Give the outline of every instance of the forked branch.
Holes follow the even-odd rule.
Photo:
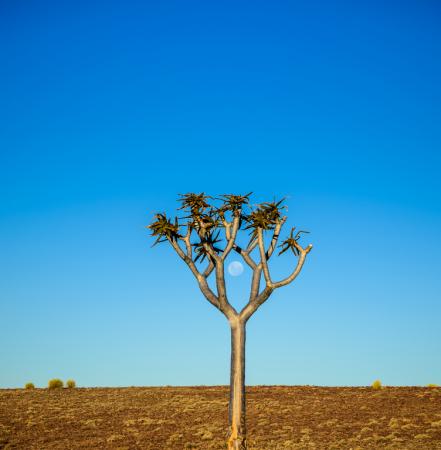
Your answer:
[[[230,319],[247,319],[267,300],[274,290],[292,282],[299,274],[312,245],[303,248],[298,242],[302,230],[293,236],[294,228],[288,238],[279,246],[283,248],[279,255],[290,249],[297,258],[297,263],[292,273],[284,279],[276,282],[272,280],[268,263],[277,246],[281,230],[288,217],[281,215],[283,199],[278,202],[262,203],[248,215],[242,213],[242,205],[249,205],[248,198],[251,193],[245,196],[233,195],[222,195],[224,204],[219,208],[209,204],[208,199],[212,198],[203,194],[185,194],[181,196],[182,209],[190,213],[185,234],[181,234],[178,218],[172,222],[163,214],[155,214],[156,220],[148,227],[157,238],[155,243],[168,241],[180,257],[187,265],[197,280],[200,288],[207,300],[224,313]],[[237,252],[253,271],[249,299],[247,305],[238,313],[228,300],[225,282],[224,263],[232,249]],[[245,249],[236,244],[238,232],[241,228],[243,220],[248,223],[245,229],[251,229],[251,238]],[[207,278],[215,270],[217,296],[208,285]],[[219,247],[219,229],[224,226],[226,243],[224,248]],[[200,257],[202,261],[207,257],[208,265],[201,273],[195,264]],[[273,231],[268,248],[266,248],[263,235],[264,231]],[[258,247],[260,261],[256,261],[250,254]],[[200,241],[191,243],[193,229]],[[265,288],[260,292],[262,272],[265,280]],[[224,216],[227,212],[231,213],[231,221]],[[185,252],[179,244],[181,240],[185,245]]]
[[[194,262],[190,257],[185,254],[177,242],[173,240],[168,239],[170,243],[176,252],[187,265],[197,280],[199,287],[201,291],[210,303],[218,309],[221,310],[221,304],[218,297],[214,293],[209,286],[207,282],[206,276],[200,273],[196,266]]]
[[[276,282],[272,281],[268,265],[268,256],[271,256],[276,246],[279,233],[281,228],[287,218],[283,218],[277,225],[274,232],[269,249],[265,251],[263,236],[263,230],[257,227],[257,239],[261,259],[254,269],[250,296],[249,301],[245,307],[240,311],[240,316],[243,320],[247,321],[261,305],[267,300],[274,290],[290,283],[298,276],[303,266],[306,257],[312,248],[311,244],[304,248],[297,242],[298,237],[292,241],[289,239],[287,240],[294,255],[298,257],[297,263],[295,268],[291,274],[283,280]],[[266,283],[265,288],[259,293],[261,274],[263,270]]]

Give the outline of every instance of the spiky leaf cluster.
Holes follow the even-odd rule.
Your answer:
[[[301,230],[297,232],[295,236],[294,235],[295,227],[293,227],[290,232],[290,236],[282,242],[279,246],[280,248],[281,246],[281,251],[279,252],[279,256],[285,252],[289,249],[293,249],[292,250],[297,257],[299,253],[297,246],[297,243],[300,238],[302,233],[310,233],[307,231],[303,231]]]
[[[257,231],[259,228],[263,230],[270,230],[274,229],[276,225],[281,219],[281,209],[284,208],[280,206],[284,199],[283,199],[278,202],[266,202],[259,204],[257,209],[251,212],[246,218],[248,224],[245,229],[251,229],[251,243],[257,236]]]
[[[221,224],[216,216],[216,211],[212,209],[207,212],[207,213],[191,216],[192,219],[191,226],[198,231],[199,236],[207,236],[217,227],[221,226]]]
[[[188,193],[186,194],[179,194],[181,197],[180,201],[182,206],[177,209],[184,210],[191,213],[192,216],[196,216],[202,214],[206,209],[210,207],[206,200],[212,197],[207,196],[203,193],[198,194],[192,193]]]
[[[190,214],[183,218],[190,219],[188,223],[189,231],[196,230],[200,241],[192,245],[195,250],[196,256],[195,261],[210,257],[207,247],[216,253],[223,251],[214,245],[220,242],[218,231],[214,236],[215,231],[224,226],[225,215],[228,211],[239,218],[239,229],[241,228],[243,219],[247,223],[246,230],[250,230],[251,238],[249,245],[257,238],[258,230],[273,230],[282,219],[282,210],[286,207],[281,205],[284,200],[269,202],[258,204],[256,209],[251,211],[248,215],[243,213],[243,206],[248,205],[251,192],[245,195],[225,194],[216,199],[223,201],[222,205],[218,207],[209,204],[207,200],[214,198],[202,193],[198,194],[192,193],[180,194],[181,209]],[[174,223],[163,214],[155,214],[155,219],[152,224],[147,227],[152,231],[152,235],[157,237],[155,244],[169,240],[175,241],[183,237],[179,232],[178,218],[175,218]],[[290,249],[298,256],[298,241],[302,233],[308,233],[304,231],[299,231],[294,235],[294,227],[290,235],[281,245],[280,255]]]
[[[168,239],[172,240],[176,240],[180,237],[178,219],[176,218],[173,224],[170,219],[167,218],[165,214],[159,213],[154,216],[155,218],[151,225],[146,227],[152,231],[151,236],[157,236],[156,242],[152,245],[163,242],[167,241]]]
[[[222,207],[222,211],[231,211],[234,215],[239,212],[242,208],[244,204],[249,204],[249,196],[253,193],[251,192],[245,195],[241,195],[227,194],[221,195],[221,199],[224,203]]]
[[[207,257],[211,258],[210,254],[206,247],[210,247],[215,253],[219,254],[222,250],[214,245],[222,240],[218,239],[220,232],[217,232],[216,237],[211,233],[206,235],[205,237],[201,238],[200,242],[192,244],[193,245],[196,256],[194,260],[196,263],[201,257],[201,263]]]
[[[206,200],[212,198],[202,193],[199,194],[192,193],[180,194],[181,198],[180,201],[182,205],[179,209],[190,213],[191,214],[182,218],[190,219],[190,226],[197,231],[199,235],[204,236],[209,234],[215,227],[219,226],[219,217],[216,208],[211,206]]]

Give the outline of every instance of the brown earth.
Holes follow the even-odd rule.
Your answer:
[[[0,449],[64,449],[153,449],[224,449],[227,425],[228,387],[177,387],[143,388],[132,387],[128,388],[85,388],[49,390],[0,389]],[[380,390],[369,388],[355,388],[259,386],[247,388],[247,413],[249,450],[308,449],[358,449],[441,449],[441,388],[387,387]]]

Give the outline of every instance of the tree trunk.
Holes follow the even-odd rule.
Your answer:
[[[231,324],[231,364],[230,387],[229,418],[229,427],[228,450],[246,450],[247,446],[246,439],[245,400],[245,322],[238,320]]]

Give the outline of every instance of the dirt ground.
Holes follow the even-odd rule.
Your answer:
[[[224,449],[227,425],[228,387],[105,388],[82,388],[53,390],[41,389],[0,389],[0,448],[26,450],[67,449],[153,449]],[[407,387],[386,387],[380,390],[369,388],[354,388],[260,386],[247,388],[247,418],[249,450],[304,449],[358,449],[441,449],[441,388]]]

